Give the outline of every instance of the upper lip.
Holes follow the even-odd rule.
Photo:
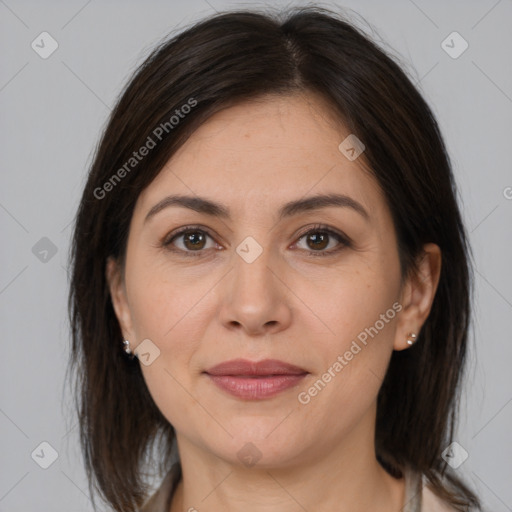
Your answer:
[[[254,376],[277,375],[299,375],[309,373],[302,368],[279,360],[272,359],[268,359],[257,362],[241,359],[235,359],[221,363],[206,370],[206,373],[217,376]]]

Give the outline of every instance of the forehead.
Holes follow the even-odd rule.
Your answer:
[[[138,208],[145,211],[169,193],[207,195],[229,205],[232,211],[242,211],[254,202],[279,205],[287,201],[307,195],[336,192],[351,195],[363,204],[367,210],[376,212],[383,207],[380,190],[375,180],[363,167],[363,158],[350,161],[337,147],[350,134],[333,114],[326,102],[314,94],[298,94],[291,96],[272,96],[249,101],[222,110],[201,125],[167,163],[159,174],[139,197]]]

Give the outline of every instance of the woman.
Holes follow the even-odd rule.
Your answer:
[[[458,207],[449,157],[431,109],[397,64],[340,14],[309,7],[274,16],[256,12],[226,12],[201,22],[156,48],[131,79],[106,125],[80,204],[74,233],[70,311],[73,330],[72,364],[77,367],[81,440],[90,483],[116,511],[241,510],[438,511],[480,509],[479,500],[447,463],[459,445],[452,445],[470,319],[471,287],[468,243]],[[145,477],[156,460],[163,480],[152,498]]]

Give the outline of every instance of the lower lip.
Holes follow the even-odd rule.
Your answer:
[[[221,389],[238,398],[250,400],[255,400],[273,397],[281,392],[297,385],[307,374],[296,375],[282,375],[255,377],[233,376],[219,376],[206,374]]]

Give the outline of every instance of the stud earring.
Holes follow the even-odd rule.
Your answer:
[[[417,336],[415,333],[411,333],[406,337],[408,337],[407,342],[409,345],[413,345],[416,340]],[[413,339],[408,339],[411,338]]]
[[[123,342],[124,348],[125,353],[129,356],[129,359],[133,359],[134,357],[134,355],[131,349],[130,348],[130,343],[128,340],[124,340]]]

